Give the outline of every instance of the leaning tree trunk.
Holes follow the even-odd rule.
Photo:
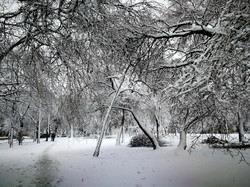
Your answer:
[[[120,92],[120,90],[125,78],[125,74],[124,74],[118,88],[117,89],[113,98],[109,106],[106,114],[104,119],[102,123],[102,128],[100,136],[99,136],[97,144],[93,155],[94,157],[98,157],[100,152],[100,149],[102,142],[107,126],[107,122],[112,109],[114,103],[116,99]]]
[[[142,124],[140,119],[139,119],[137,115],[135,115],[135,112],[131,110],[130,111],[132,114],[139,127],[143,132],[149,139],[151,142],[153,146],[154,151],[155,149],[159,149],[160,147],[158,142],[154,135],[150,133],[150,131]]]
[[[114,96],[108,109],[102,124],[102,128],[100,136],[99,136],[97,144],[93,155],[94,157],[98,157],[99,155],[101,145],[105,132],[107,125],[107,121],[111,111],[113,105],[115,100],[116,100],[118,93],[117,91],[115,95],[116,96]]]
[[[187,137],[186,139],[187,135],[187,134],[184,128],[181,128],[180,135],[180,140],[179,141],[178,148],[186,150],[187,144]]]
[[[156,128],[157,135],[157,139],[159,139],[159,130],[160,124],[157,116],[156,115],[155,113]]]

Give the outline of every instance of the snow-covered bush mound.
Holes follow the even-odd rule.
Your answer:
[[[131,138],[129,145],[131,147],[153,147],[153,146],[149,138],[144,134],[139,134]],[[166,146],[166,141],[160,140],[158,138],[158,142],[161,147]]]

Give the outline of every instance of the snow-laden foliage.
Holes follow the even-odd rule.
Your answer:
[[[42,130],[60,128],[61,132],[71,129],[87,133],[99,134],[103,124],[110,124],[109,129],[119,127],[120,110],[127,109],[129,125],[136,124],[144,129],[146,134],[165,135],[168,131],[199,132],[223,132],[238,131],[240,135],[240,140],[244,140],[244,131],[249,124],[250,73],[249,66],[250,57],[249,38],[249,1],[245,0],[234,1],[230,0],[190,1],[169,0],[166,7],[152,1],[109,1],[49,0],[45,1],[18,1],[17,6],[7,10],[8,4],[6,0],[0,3],[1,10],[0,17],[0,71],[0,102],[1,122],[8,118],[12,119],[14,127],[19,127],[22,121],[26,121],[27,131],[34,132],[38,123]],[[61,121],[57,125],[53,121]],[[109,128],[104,126],[103,131]]]

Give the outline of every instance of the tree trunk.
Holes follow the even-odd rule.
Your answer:
[[[238,128],[239,142],[243,142],[244,140],[244,128],[242,116],[240,112],[238,114],[238,123],[239,127]]]
[[[227,122],[225,122],[226,134],[229,135],[229,131]]]
[[[120,139],[121,141],[121,136],[123,127],[122,125],[118,131],[116,139],[116,144],[118,147],[121,143]]]
[[[97,144],[93,155],[94,157],[98,157],[99,155],[101,145],[105,132],[107,124],[107,121],[111,111],[113,105],[116,98],[118,94],[118,91],[113,98],[109,107],[106,114],[102,124],[102,128],[100,136],[99,136]]]
[[[175,125],[175,130],[174,128],[175,131],[174,132],[175,136],[177,136],[178,130],[177,129],[177,125]]]
[[[9,147],[12,148],[13,146],[13,141],[14,129],[12,126],[11,129],[9,139]]]
[[[159,121],[156,115],[155,116],[156,126],[157,138],[159,141],[159,128],[160,126]]]
[[[122,143],[124,143],[124,133],[125,129],[123,124],[122,132],[121,133],[122,139]]]
[[[40,132],[41,128],[42,116],[42,104],[40,100],[39,111],[39,115],[38,128],[38,132],[37,143],[40,143]]]
[[[71,138],[73,138],[74,132],[73,125],[71,125]]]
[[[107,127],[107,122],[112,109],[114,103],[116,99],[120,92],[120,90],[125,78],[125,73],[122,78],[122,81],[121,81],[119,86],[115,93],[115,94],[109,106],[106,114],[104,119],[102,123],[102,128],[100,136],[99,136],[97,144],[93,155],[94,157],[98,157],[99,155],[101,145],[105,132],[105,131]]]
[[[46,130],[46,141],[48,141],[49,137],[49,133],[47,128]]]
[[[124,111],[123,109],[123,114],[121,124],[121,126],[118,132],[116,140],[116,145],[120,145],[121,144],[121,140],[120,142],[121,139],[121,136],[123,136],[123,129],[125,117],[124,115]]]
[[[47,142],[50,137],[50,111],[48,114],[48,123],[47,121],[48,124],[46,133],[47,135],[46,136],[46,140]]]
[[[155,149],[159,149],[160,147],[157,140],[154,135],[149,132],[151,131],[148,131],[146,127],[140,122],[141,120],[136,116],[134,111],[130,110],[130,111],[132,114],[139,127],[143,132],[149,139],[151,142],[153,146],[154,151]]]
[[[180,138],[178,146],[178,148],[186,150],[187,145],[186,138],[187,133],[186,132],[183,127],[180,132]]]

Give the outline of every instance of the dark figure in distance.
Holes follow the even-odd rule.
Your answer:
[[[55,133],[52,133],[51,138],[52,141],[54,141],[55,137]]]
[[[48,141],[50,135],[49,134],[48,130],[46,130],[46,141]]]
[[[21,130],[18,134],[17,138],[20,146],[21,145],[22,145],[23,138],[24,140]]]

